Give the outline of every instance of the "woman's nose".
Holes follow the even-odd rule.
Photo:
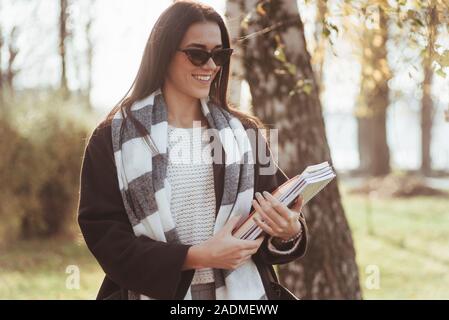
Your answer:
[[[214,70],[218,67],[217,66],[213,60],[212,57],[211,57],[203,67],[207,69]]]

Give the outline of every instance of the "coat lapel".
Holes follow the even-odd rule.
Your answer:
[[[214,185],[216,204],[215,217],[216,215],[216,218],[220,207],[223,194],[224,186],[224,171],[225,167],[224,160],[225,159],[224,154],[224,150],[222,146],[222,160],[219,164],[214,161],[213,162]]]

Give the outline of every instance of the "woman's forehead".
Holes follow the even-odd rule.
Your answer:
[[[190,26],[186,32],[180,46],[204,47],[202,48],[212,49],[222,45],[221,34],[220,28],[217,23],[213,22],[203,22],[199,23],[195,23]]]

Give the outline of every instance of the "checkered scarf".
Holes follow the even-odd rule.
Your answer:
[[[124,121],[122,113],[118,112],[112,121],[112,140],[119,185],[128,218],[136,236],[144,235],[156,241],[180,243],[173,217],[170,211],[170,186],[166,177],[168,160],[167,146],[168,134],[167,110],[163,95],[160,89],[149,96],[133,104],[130,111],[136,120],[140,122],[149,133],[151,138],[142,135],[131,121]],[[201,99],[201,109],[219,141],[225,152],[225,167],[223,195],[214,226],[214,235],[220,230],[231,216],[241,216],[241,221],[249,214],[254,191],[254,165],[252,151],[248,136],[239,120],[227,111],[213,104],[207,99]],[[267,299],[262,281],[254,262],[250,258],[245,264],[234,270],[214,269],[216,296],[217,300],[234,299]],[[153,299],[136,292],[129,291],[129,299]],[[184,299],[192,299],[190,286]]]

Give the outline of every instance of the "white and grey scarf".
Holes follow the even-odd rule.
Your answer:
[[[168,160],[167,147],[168,133],[167,110],[163,95],[160,89],[147,97],[133,104],[131,108],[132,115],[146,128],[151,138],[143,137],[131,121],[124,121],[120,112],[115,115],[112,124],[112,140],[119,185],[121,193],[128,217],[136,236],[144,235],[156,241],[171,242],[180,242],[178,237],[174,220],[170,211],[170,201],[171,195],[170,186],[166,177]],[[230,217],[237,216],[245,217],[249,214],[254,191],[254,170],[253,155],[249,138],[240,121],[227,111],[213,104],[207,99],[201,99],[201,109],[211,128],[215,129],[216,135],[225,153],[225,167],[223,195],[214,226],[214,235],[220,230]],[[234,270],[214,269],[216,296],[217,300],[238,299],[267,299],[261,278],[254,262],[250,259],[245,264]],[[129,293],[129,299],[153,299],[131,291]],[[190,286],[184,299],[192,299]],[[154,142],[156,148],[150,146]]]

